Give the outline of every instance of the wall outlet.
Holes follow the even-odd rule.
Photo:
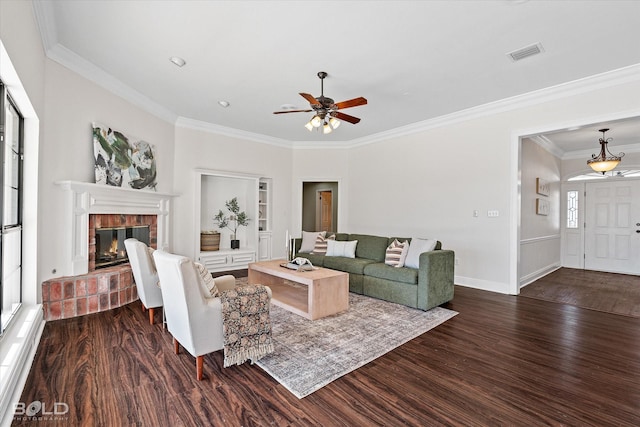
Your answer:
[[[498,217],[499,215],[499,211],[497,210],[490,210],[487,212],[487,216],[490,217]]]

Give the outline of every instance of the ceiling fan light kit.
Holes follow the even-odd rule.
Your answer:
[[[605,172],[613,170],[620,162],[625,153],[620,152],[617,156],[612,154],[607,147],[608,142],[613,138],[605,139],[605,133],[610,130],[608,128],[604,129],[600,129],[599,132],[602,132],[602,136],[599,140],[602,149],[598,155],[593,154],[591,159],[586,162],[595,172],[601,172],[604,176]]]
[[[313,112],[315,113],[309,122],[304,125],[306,129],[310,131],[322,129],[323,134],[328,134],[340,126],[342,120],[356,125],[361,119],[343,113],[338,110],[367,104],[367,100],[362,97],[356,98],[341,102],[335,103],[333,99],[324,96],[323,87],[323,81],[328,76],[326,72],[320,71],[317,74],[321,81],[321,96],[315,97],[306,93],[299,94],[309,102],[311,109],[307,110],[298,110],[278,111],[273,114],[280,114],[298,112]]]

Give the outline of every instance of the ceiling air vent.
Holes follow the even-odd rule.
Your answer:
[[[518,61],[531,56],[536,55],[545,51],[540,43],[537,43],[532,45],[521,48],[511,52],[507,53],[507,55],[513,62]]]

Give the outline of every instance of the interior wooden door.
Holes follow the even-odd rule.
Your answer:
[[[609,180],[603,182],[587,183],[586,187],[585,264],[585,269],[630,274],[640,274],[640,181],[636,180],[613,181]]]
[[[320,226],[319,230],[324,231],[332,231],[332,210],[333,212],[332,203],[332,191],[319,191],[320,217]]]

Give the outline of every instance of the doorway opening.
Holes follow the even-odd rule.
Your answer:
[[[336,232],[338,229],[338,182],[328,181],[320,182],[303,182],[302,207],[302,230],[307,231],[319,231]]]

